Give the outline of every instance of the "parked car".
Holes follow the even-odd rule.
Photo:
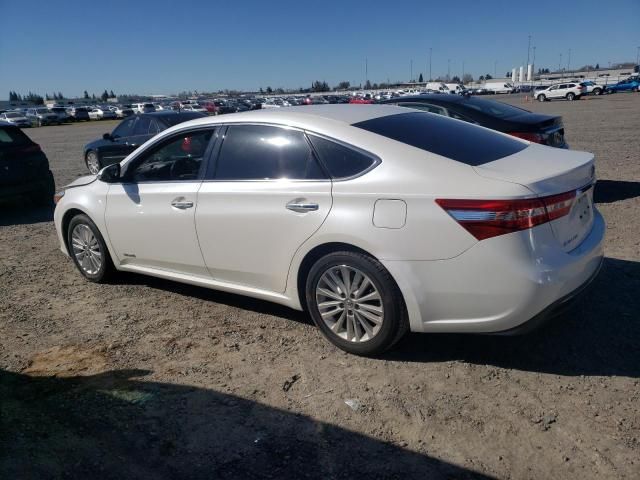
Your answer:
[[[8,111],[0,114],[0,122],[8,123],[14,125],[18,127],[31,127],[31,122],[22,112]]]
[[[327,105],[254,111],[230,116],[207,117],[166,130],[120,163],[105,168],[98,177],[82,177],[60,192],[54,219],[60,246],[88,281],[105,282],[115,270],[140,273],[264,299],[308,312],[322,333],[338,347],[355,354],[376,354],[389,348],[407,332],[512,333],[534,326],[564,306],[597,275],[603,258],[604,221],[593,202],[594,158],[590,153],[548,148],[446,117],[387,105]]]
[[[0,201],[20,196],[29,198],[35,203],[41,205],[52,205],[55,189],[54,179],[49,167],[48,159],[38,144],[34,143],[18,126],[0,121]]]
[[[581,86],[584,87],[585,94],[597,95],[601,95],[604,91],[604,87],[592,81],[585,81],[580,83]]]
[[[207,114],[207,109],[198,104],[185,104],[187,105],[183,105],[182,109],[183,111],[192,112],[196,112],[200,113]]]
[[[122,106],[117,106],[111,107],[111,109],[116,115],[116,117],[121,119],[124,118],[128,117],[135,114],[134,110],[132,109],[130,105],[124,105]]]
[[[102,138],[89,143],[84,148],[84,158],[87,168],[91,174],[96,175],[104,166],[119,162],[141,145],[158,133],[170,127],[189,120],[205,117],[206,115],[198,112],[176,111],[165,110],[165,111],[146,114],[133,115],[125,119],[110,133],[105,133]]]
[[[375,100],[370,96],[354,96],[349,100],[349,104],[373,104]]]
[[[438,114],[472,123],[536,143],[562,148],[568,148],[564,135],[564,129],[562,117],[558,115],[548,115],[535,113],[501,102],[467,96],[433,94],[411,97],[402,97],[380,102],[382,104],[390,104]]]
[[[61,123],[65,123],[70,121],[71,120],[70,116],[67,112],[67,111],[66,107],[62,106],[55,106],[50,109],[50,110],[57,115]]]
[[[579,83],[575,82],[569,82],[552,85],[545,89],[536,91],[536,99],[541,102],[554,99],[565,99],[570,101],[580,99],[586,92],[586,88]]]
[[[155,106],[151,103],[135,103],[131,105],[132,108],[136,114],[145,113],[151,113],[156,111],[156,110]]]
[[[117,117],[116,113],[108,109],[104,108],[94,108],[89,111],[89,118],[92,120],[99,120],[116,119]]]
[[[72,121],[90,121],[89,111],[86,107],[72,107],[67,110]]]
[[[614,93],[624,91],[629,91],[638,92],[640,88],[640,81],[637,77],[624,80],[612,85],[607,85],[605,88],[605,93]]]
[[[43,107],[37,108],[29,108],[26,112],[26,117],[31,121],[32,125],[41,126],[56,124],[59,125],[62,123],[58,116],[47,108]]]

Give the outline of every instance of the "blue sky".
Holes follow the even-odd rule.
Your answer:
[[[409,80],[412,59],[414,76],[428,72],[428,49],[432,47],[432,75],[447,74],[449,58],[451,75],[462,73],[462,68],[476,76],[494,72],[494,61],[499,75],[526,61],[528,34],[536,48],[536,67],[557,68],[561,52],[564,67],[571,47],[571,67],[599,63],[601,67],[623,61],[634,61],[640,41],[640,0],[555,2],[427,1],[384,2],[347,0],[318,2],[292,1],[218,1],[114,0],[106,2],[67,0],[0,0],[0,98],[7,98],[9,90],[41,93],[61,91],[68,96],[79,95],[85,90],[99,95],[105,88],[118,93],[164,94],[187,90],[247,89],[308,86],[315,80],[325,80],[332,86],[345,79],[353,84],[365,83],[365,57],[371,82]]]

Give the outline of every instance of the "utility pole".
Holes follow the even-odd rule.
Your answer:
[[[413,61],[411,58],[410,63],[410,82],[413,82]]]
[[[430,48],[429,51],[429,81],[432,81],[432,48]]]
[[[448,67],[447,80],[451,79],[450,78],[450,59],[448,59]]]
[[[365,85],[368,80],[368,58],[365,58]]]
[[[528,42],[527,57],[526,66],[528,72],[529,59],[531,46],[530,47],[531,41],[531,35],[528,35]]]
[[[559,66],[558,71],[561,72],[562,57],[562,53],[560,53],[559,58]]]
[[[571,49],[569,49],[568,54],[567,71],[570,71],[570,67],[571,53]]]

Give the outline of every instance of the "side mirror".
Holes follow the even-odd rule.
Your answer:
[[[107,166],[102,169],[98,174],[97,178],[101,181],[108,183],[115,183],[120,180],[121,170],[119,163],[115,163]]]
[[[111,134],[109,133],[104,133],[103,135],[103,139],[106,140],[113,141],[113,138]]]

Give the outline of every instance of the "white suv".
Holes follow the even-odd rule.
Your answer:
[[[577,82],[567,82],[569,83],[564,83],[553,85],[543,90],[536,91],[536,99],[541,102],[553,99],[565,98],[570,101],[578,99],[583,95],[586,94],[586,88]]]

